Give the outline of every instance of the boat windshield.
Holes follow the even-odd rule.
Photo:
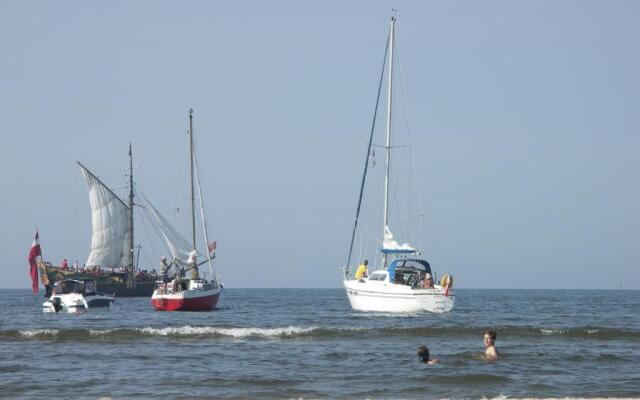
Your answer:
[[[94,281],[85,281],[84,285],[84,289],[85,293],[90,294],[97,292],[96,291],[96,285]]]
[[[384,281],[386,278],[386,274],[384,273],[373,273],[369,278],[370,281]]]
[[[55,284],[54,293],[57,294],[83,293],[85,288],[84,282],[72,281],[62,281]]]

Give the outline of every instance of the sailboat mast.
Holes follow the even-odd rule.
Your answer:
[[[392,16],[391,18],[388,48],[389,59],[388,82],[387,105],[387,119],[385,153],[386,151],[385,163],[384,201],[384,208],[383,239],[386,232],[388,224],[389,205],[390,163],[392,116],[392,89],[393,67],[393,52],[394,34],[395,16]],[[387,254],[383,252],[383,267],[386,268],[387,264]]]
[[[192,226],[192,236],[193,250],[197,249],[196,248],[196,238],[195,215],[195,201],[194,178],[194,152],[193,129],[193,110],[194,109],[190,108],[189,113],[189,130],[190,152],[190,180],[191,202]]]

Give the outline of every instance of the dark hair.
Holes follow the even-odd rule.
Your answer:
[[[368,260],[365,259],[364,262],[365,265],[368,265]]]
[[[428,363],[430,359],[430,356],[428,348],[425,346],[423,345],[418,348],[417,354],[421,359],[422,363]]]
[[[495,341],[497,337],[497,335],[495,331],[491,329],[484,331],[484,335],[488,335]]]

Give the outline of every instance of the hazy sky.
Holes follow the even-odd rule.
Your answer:
[[[640,288],[640,1],[122,1],[0,1],[0,288],[30,287],[26,257],[37,225],[45,258],[57,264],[64,258],[85,262],[90,245],[90,211],[86,188],[75,162],[80,161],[119,193],[125,194],[128,143],[133,142],[138,184],[171,220],[187,220],[173,211],[185,197],[185,134],[188,108],[195,109],[195,128],[211,233],[218,241],[217,269],[228,287],[339,287],[346,257],[391,10],[396,7],[401,70],[424,213],[425,255],[436,271],[453,273],[458,287],[489,288]],[[145,245],[141,266],[155,268],[162,246]],[[137,236],[142,244],[155,238],[137,222]]]

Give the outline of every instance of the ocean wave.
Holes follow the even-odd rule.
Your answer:
[[[563,329],[547,329],[541,328],[540,331],[543,335],[563,335],[567,333],[567,330]]]
[[[50,336],[55,336],[61,331],[58,329],[31,329],[29,330],[20,330],[18,331],[21,336],[26,337]]]
[[[200,327],[184,326],[181,327],[150,328],[149,326],[138,330],[144,334],[162,336],[224,336],[237,338],[256,337],[293,337],[303,335],[311,332],[318,328],[312,327],[305,328],[292,326],[276,328],[240,327],[227,328],[219,327]]]
[[[305,338],[314,339],[353,338],[404,337],[436,338],[441,337],[474,337],[482,334],[484,327],[453,326],[445,327],[398,327],[394,326],[378,327],[354,326],[339,327],[301,326],[261,327],[212,326],[184,326],[99,329],[40,329],[0,330],[0,338],[17,338],[51,340],[131,339],[155,337],[256,338]],[[562,339],[614,340],[640,340],[640,330],[593,327],[579,327],[569,328],[498,326],[494,328],[501,339],[510,338],[544,336]]]

